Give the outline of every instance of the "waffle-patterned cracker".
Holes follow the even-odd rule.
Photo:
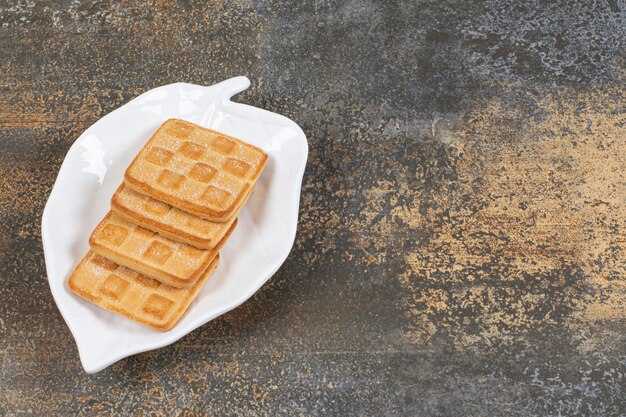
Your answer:
[[[132,270],[116,264],[90,250],[85,257],[74,270],[68,281],[68,287],[77,295],[105,309],[119,314],[136,322],[160,331],[166,331],[172,328],[180,319],[190,304],[198,294],[219,263],[219,253],[192,288],[184,289],[175,288],[146,277]]]
[[[126,171],[124,181],[130,188],[183,210],[215,222],[223,222],[232,217],[242,201],[257,180],[267,161],[268,157],[262,150],[233,137],[178,119],[172,119],[165,121],[142,149]]]
[[[217,245],[210,250],[202,250],[183,243],[176,242],[132,223],[110,211],[93,232],[89,240],[92,250],[98,254],[118,264],[137,271],[142,274],[171,286],[179,288],[188,288],[192,287],[215,257],[234,229],[237,222],[233,223]]]
[[[143,227],[156,232],[164,236],[193,246],[202,249],[211,249],[218,243],[229,229],[252,192],[252,189],[242,201],[232,217],[225,222],[220,223],[212,222],[181,210],[145,195],[137,192],[122,184],[113,196],[111,203],[112,211]]]

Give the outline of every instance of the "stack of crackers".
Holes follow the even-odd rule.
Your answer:
[[[125,172],[124,181],[113,196],[110,211],[95,229],[89,239],[90,249],[68,279],[68,286],[75,294],[108,310],[155,329],[163,331],[171,329],[178,321],[217,267],[220,260],[219,251],[237,225],[237,215],[249,198],[256,182],[266,164],[268,157],[262,150],[243,141],[182,120],[171,119],[164,122],[144,146]]]

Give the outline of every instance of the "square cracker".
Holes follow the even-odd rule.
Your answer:
[[[234,229],[237,221],[233,223],[216,246],[208,250],[196,248],[186,244],[174,241],[135,224],[110,211],[96,228],[90,237],[89,241],[92,251],[118,264],[137,271],[148,277],[177,288],[188,288],[192,287],[215,257]]]
[[[251,194],[252,189],[242,201],[231,219],[220,223],[211,221],[186,212],[148,196],[137,192],[122,184],[113,196],[111,203],[112,211],[143,227],[156,232],[168,238],[182,242],[201,249],[211,249],[218,244],[229,229],[241,209],[245,204]]]
[[[261,149],[236,138],[178,119],[170,119],[163,123],[141,150],[125,172],[124,181],[132,189],[185,211],[215,222],[223,222],[232,217],[242,201],[256,182],[266,164],[268,157]]]
[[[107,259],[89,251],[70,276],[68,280],[68,286],[72,292],[89,301],[105,309],[121,315],[141,324],[160,331],[166,331],[172,328],[180,319],[216,268],[219,262],[219,253],[213,260],[209,266],[191,288],[180,289],[169,286],[144,276],[137,272],[119,265]]]

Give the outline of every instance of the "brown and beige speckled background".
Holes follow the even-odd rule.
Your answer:
[[[0,415],[154,415],[523,416],[626,416],[626,143],[625,72],[626,6],[622,0],[524,1],[277,1],[194,2],[182,1],[140,2],[8,1],[0,4]],[[310,154],[303,187],[299,233],[292,254],[272,280],[247,303],[166,348],[128,358],[93,376],[82,372],[74,343],[47,288],[40,234],[40,216],[64,154],[81,132],[102,116],[149,88],[177,81],[211,84],[235,75],[247,75],[254,85],[237,100],[286,115],[300,124],[309,138]]]

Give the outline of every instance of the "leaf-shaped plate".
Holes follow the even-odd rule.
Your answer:
[[[295,238],[302,180],[308,153],[307,139],[297,124],[283,116],[250,106],[230,101],[231,96],[248,88],[250,81],[245,77],[236,77],[208,87],[182,83],[171,84],[148,91],[99,120],[80,136],[67,153],[45,208],[42,220],[42,236],[48,279],[52,294],[76,341],[83,367],[88,373],[95,373],[125,357],[171,344],[203,324],[240,305],[255,293],[278,269],[289,254]],[[124,171],[138,151],[160,124],[170,118],[180,118],[242,139],[263,149],[270,157],[251,198],[240,214],[238,226],[223,249],[220,265],[181,320],[172,330],[163,333],[149,329],[98,307],[72,294],[67,287],[66,280],[74,267],[87,251],[89,235],[109,209],[111,196],[122,181]]]

